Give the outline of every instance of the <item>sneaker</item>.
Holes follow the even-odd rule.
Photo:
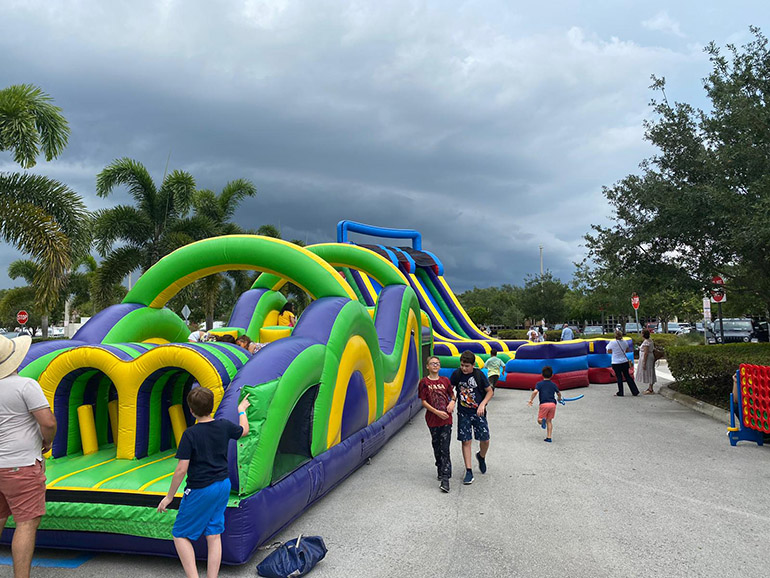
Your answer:
[[[447,493],[450,491],[449,480],[445,479],[442,479],[439,486],[441,491]]]
[[[541,423],[541,427],[542,429],[546,429],[547,425],[547,423],[546,419],[542,419]]]
[[[479,466],[479,469],[482,474],[486,474],[487,468],[485,458],[481,458],[480,452],[476,452],[476,458],[478,462]]]
[[[463,480],[463,484],[465,485],[469,485],[473,483],[474,479],[473,473],[472,470],[468,469]]]
[[[552,439],[550,438],[545,438],[544,441],[550,443],[552,442]]]

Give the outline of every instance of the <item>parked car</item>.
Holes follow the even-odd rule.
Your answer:
[[[640,333],[642,329],[642,325],[638,323],[632,322],[630,322],[625,324],[624,334],[635,333]]]
[[[680,328],[680,324],[676,322],[668,322],[667,327],[667,333],[674,333],[674,334],[678,332]],[[659,333],[663,333],[663,324],[659,322],[656,332]]]
[[[603,326],[586,326],[583,331],[583,335],[587,337],[592,336],[600,335],[604,333]]]
[[[645,328],[649,330],[652,334],[653,333],[657,332],[658,324],[654,322],[650,322],[646,323]]]
[[[716,343],[746,343],[753,342],[768,341],[768,335],[766,330],[756,321],[749,318],[732,318],[730,319],[723,319],[721,328],[719,319],[713,321],[713,330]],[[724,342],[722,339],[722,327],[724,330]]]

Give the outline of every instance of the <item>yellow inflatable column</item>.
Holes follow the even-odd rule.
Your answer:
[[[98,452],[98,446],[93,407],[90,405],[82,405],[77,408],[78,419],[83,452],[84,456]]]
[[[169,406],[169,414],[177,447],[178,447],[183,433],[186,430],[187,426],[184,416],[183,406],[180,404]]]

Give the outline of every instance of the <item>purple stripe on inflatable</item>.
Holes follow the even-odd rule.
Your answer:
[[[156,346],[155,344],[128,343],[122,343],[119,345],[126,347],[135,351],[139,353],[140,355],[148,351]]]
[[[447,345],[439,342],[434,342],[433,354],[443,356],[452,356],[453,354]]]
[[[404,293],[406,289],[405,285],[385,287],[381,292],[379,297],[377,313],[375,320],[375,327],[378,337],[381,351],[386,355],[392,354],[396,341],[401,310],[403,305]]]
[[[244,329],[248,328],[259,300],[268,290],[263,288],[258,289],[251,289],[245,292],[240,296],[233,309],[227,327],[238,327]]]
[[[428,278],[443,300],[457,321],[470,338],[486,340],[488,336],[478,331],[467,322],[464,315],[460,314],[451,297],[443,284],[439,282],[438,278],[431,267],[423,267],[422,270],[427,274]]]
[[[144,305],[131,303],[121,303],[106,308],[99,312],[94,316],[79,330],[74,334],[73,339],[89,343],[100,343],[117,322],[130,313],[134,311],[145,307]]]
[[[574,357],[584,356],[588,354],[588,343],[583,341],[561,343],[557,342],[546,342],[534,344],[530,346],[519,348],[516,353],[516,359],[550,359]]]
[[[113,354],[121,360],[124,361],[130,361],[135,358],[122,349],[115,346],[103,344],[94,345],[94,347],[107,351]]]
[[[415,347],[410,344],[408,353],[407,364],[405,370],[404,381],[402,385],[402,389],[397,403],[401,403],[407,400],[414,398],[417,394],[419,379],[419,370],[420,358],[417,354]]]
[[[361,293],[367,306],[374,306],[375,304],[371,296],[369,291],[364,282],[360,272],[355,269],[350,269],[351,274]]]
[[[343,297],[325,297],[317,300],[311,303],[304,311],[300,317],[292,333],[293,336],[311,339],[315,342],[326,344],[335,320],[344,306],[351,302],[351,300]]]
[[[235,364],[236,369],[240,369],[245,363],[242,359],[236,352],[236,350],[242,351],[249,359],[251,356],[246,350],[237,345],[235,345],[224,343],[208,343],[207,345],[211,346],[221,352],[231,361]]]
[[[356,371],[351,377],[347,386],[345,400],[342,414],[341,435],[341,439],[344,440],[354,433],[366,427],[368,419],[368,394],[363,376],[360,372]]]
[[[43,356],[58,350],[75,347],[87,344],[84,342],[67,339],[62,340],[54,340],[36,343],[32,344],[27,354],[20,365],[18,370],[20,371],[27,365]]]

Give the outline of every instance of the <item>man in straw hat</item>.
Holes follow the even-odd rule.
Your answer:
[[[12,553],[15,578],[29,578],[37,530],[42,516],[45,512],[45,479],[42,453],[50,450],[56,430],[56,421],[38,382],[33,379],[19,376],[16,371],[27,353],[31,344],[31,336],[23,335],[10,340],[0,334],[0,532],[4,527],[9,515],[13,515],[16,526],[12,542]]]

